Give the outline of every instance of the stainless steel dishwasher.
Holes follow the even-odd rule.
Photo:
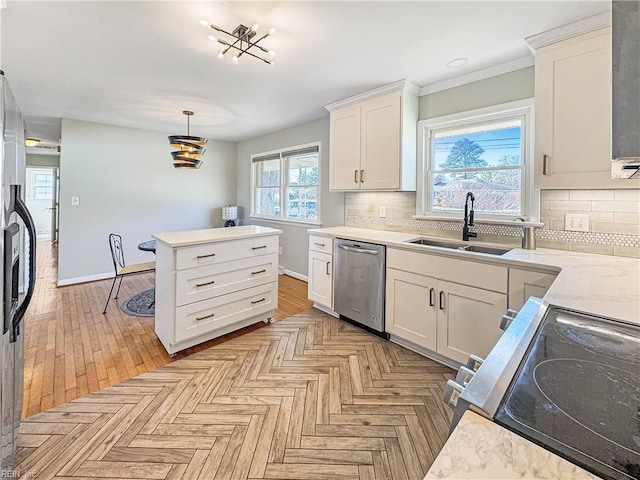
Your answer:
[[[385,260],[385,246],[381,245],[343,239],[335,239],[334,275],[334,308],[341,318],[349,320],[382,337],[388,338],[388,334],[384,332]]]

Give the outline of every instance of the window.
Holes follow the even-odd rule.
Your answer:
[[[53,185],[54,177],[50,172],[46,174],[34,174],[34,200],[53,200]]]
[[[531,102],[527,100],[420,122],[419,127],[423,134],[422,151],[422,167],[419,178],[420,184],[417,209],[418,215],[444,216],[456,216],[463,212],[466,193],[470,191],[474,194],[476,215],[492,218],[518,217],[529,218],[530,174],[529,170]]]
[[[319,203],[319,144],[311,144],[252,156],[253,192],[251,216],[311,223],[319,223],[320,219]]]

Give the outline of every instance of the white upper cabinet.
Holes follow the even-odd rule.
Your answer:
[[[611,120],[612,116],[611,83],[611,28],[603,28],[591,32],[538,48],[535,54],[535,187],[540,188],[613,188],[638,187],[638,182],[628,183],[611,179]]]
[[[404,80],[361,95],[326,106],[330,113],[330,190],[388,190],[414,191],[416,187],[416,126],[418,110],[417,88]]]

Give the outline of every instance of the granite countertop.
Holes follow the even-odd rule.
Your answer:
[[[596,480],[596,476],[506,429],[500,427],[483,417],[468,410],[463,416],[424,478],[429,479],[485,479],[489,480],[508,479],[533,479]]]
[[[281,230],[254,225],[241,226],[198,230],[153,234],[152,237],[158,241],[168,245],[172,248],[207,243],[212,243],[252,237],[266,236],[277,234],[282,234]]]
[[[640,259],[547,249],[527,250],[515,247],[505,254],[500,256],[429,246],[404,243],[408,240],[419,237],[430,238],[434,240],[453,240],[408,233],[393,232],[349,227],[332,227],[328,228],[308,230],[308,234],[332,237],[339,237],[384,244],[389,247],[398,248],[512,267],[528,268],[557,273],[557,277],[543,298],[548,303],[562,307],[608,317],[640,325]],[[472,241],[468,244],[505,247],[505,244],[494,244]]]

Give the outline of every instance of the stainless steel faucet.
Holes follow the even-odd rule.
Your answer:
[[[469,238],[477,237],[477,233],[469,231],[469,227],[474,226],[474,210],[473,208],[475,199],[472,192],[467,192],[465,200],[464,221],[462,236],[463,241],[469,241]],[[471,203],[471,207],[469,210],[469,199]]]

